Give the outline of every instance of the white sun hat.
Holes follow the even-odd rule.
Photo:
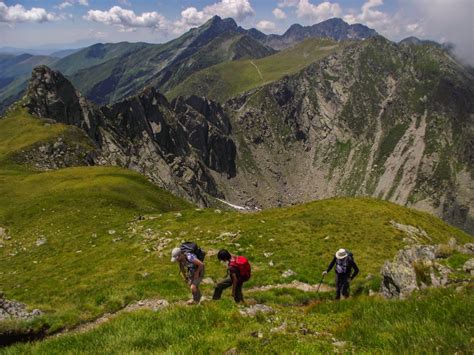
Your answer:
[[[340,249],[336,252],[335,257],[338,259],[343,259],[348,256],[348,254],[346,250],[341,248],[342,249]]]
[[[171,253],[172,257],[171,258],[171,262],[176,262],[178,257],[181,255],[181,249],[178,247],[177,247],[173,249]]]

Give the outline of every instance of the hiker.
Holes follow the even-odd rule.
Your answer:
[[[204,271],[205,267],[204,262],[205,253],[198,247],[196,243],[186,242],[179,247],[173,248],[172,253],[171,262],[179,262],[180,271],[186,283],[191,289],[193,299],[187,302],[189,304],[197,304],[200,302],[202,295],[199,286],[204,276]]]
[[[323,272],[323,277],[332,270],[335,264],[336,266],[335,270],[336,274],[336,300],[340,300],[341,293],[345,298],[349,297],[349,287],[350,281],[356,277],[359,272],[359,269],[354,261],[352,253],[344,249],[339,249],[336,253],[333,259],[329,265],[327,270]],[[351,274],[353,268],[354,272]]]
[[[213,300],[219,300],[223,291],[232,285],[232,295],[236,303],[243,302],[244,300],[242,290],[243,283],[249,279],[251,275],[251,268],[247,258],[240,256],[232,256],[227,250],[223,249],[219,251],[217,256],[219,261],[227,263],[227,277],[222,281],[217,284],[214,291]]]

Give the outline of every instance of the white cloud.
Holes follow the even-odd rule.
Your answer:
[[[443,42],[449,42],[455,45],[455,52],[459,57],[474,66],[474,27],[473,23],[474,13],[474,1],[470,0],[402,0],[402,5],[405,9],[407,14],[412,14],[410,18],[411,22],[418,25],[417,31],[421,33],[428,38]],[[422,19],[421,21],[416,19]]]
[[[106,11],[96,10],[89,10],[84,17],[85,20],[117,26],[122,31],[126,32],[135,30],[138,28],[149,28],[160,31],[166,31],[169,25],[168,21],[160,14],[154,11],[152,12],[145,12],[140,15],[135,14],[134,11],[125,9],[118,6],[115,6]]]
[[[89,6],[88,0],[65,0],[57,6],[55,6],[61,10],[62,10],[68,7],[70,7],[77,4],[80,5],[85,6]]]
[[[238,21],[242,21],[251,16],[255,15],[255,12],[251,5],[249,0],[222,0],[218,2],[207,6],[200,11],[194,7],[187,8],[181,12],[181,18],[175,22],[174,33],[181,33],[191,28],[202,24],[213,16],[217,15],[224,18],[230,17]]]
[[[259,31],[268,32],[274,31],[276,30],[276,26],[273,22],[265,20],[262,20],[256,24],[257,29],[261,30]]]
[[[295,8],[295,10],[297,17],[311,21],[315,23],[320,22],[326,20],[330,18],[337,17],[341,16],[342,10],[338,3],[332,3],[328,1],[321,2],[317,5],[313,4],[308,0],[284,0],[280,2],[279,1],[278,6],[282,8]]]
[[[373,28],[382,33],[383,33],[389,30],[398,30],[398,26],[396,29],[392,27],[394,22],[392,18],[387,14],[383,12],[375,9],[383,4],[383,0],[369,0],[362,5],[360,13],[350,14],[343,17],[345,21],[351,24],[356,23],[362,23],[367,26]]]
[[[286,13],[284,11],[279,8],[275,8],[272,12],[275,17],[280,20],[286,19],[287,17]]]
[[[7,6],[4,2],[0,2],[0,23],[7,23],[12,24],[26,22],[30,22],[41,23],[56,20],[60,18],[53,13],[49,13],[43,8],[36,8],[34,7],[29,10],[25,9],[22,5],[18,4],[10,6]]]

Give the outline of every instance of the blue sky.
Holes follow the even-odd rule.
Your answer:
[[[362,23],[374,29],[391,40],[398,40],[410,35],[442,41],[453,42],[466,52],[468,56],[473,56],[473,26],[474,0],[330,0],[324,1],[310,0],[141,0],[0,0],[0,47],[9,46],[27,48],[44,46],[59,48],[83,46],[98,42],[139,41],[159,43],[176,37],[192,27],[198,26],[214,15],[225,17],[232,17],[244,28],[255,27],[266,33],[282,33],[293,23],[309,25],[334,17],[340,17],[350,23]]]

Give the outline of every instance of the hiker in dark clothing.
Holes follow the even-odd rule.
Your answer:
[[[344,249],[339,249],[336,253],[333,259],[329,265],[327,270],[323,272],[323,276],[330,272],[332,268],[336,265],[336,300],[340,299],[341,293],[345,298],[349,297],[349,287],[350,281],[356,277],[359,272],[359,269],[356,264],[351,253],[349,253]],[[352,273],[352,269],[354,270]]]
[[[228,262],[227,271],[227,277],[216,285],[213,297],[213,300],[219,300],[224,290],[232,286],[232,295],[236,303],[244,301],[242,290],[243,283],[250,278],[251,270],[250,265],[245,257],[241,256],[232,256],[227,250],[223,249],[219,251],[217,256],[220,262]]]

